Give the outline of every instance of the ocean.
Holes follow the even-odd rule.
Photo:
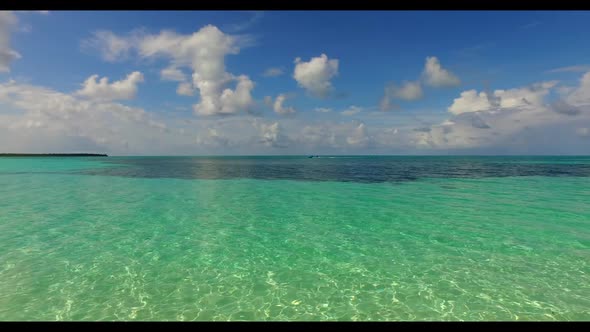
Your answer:
[[[152,320],[341,321],[435,321],[590,320],[590,157],[360,156],[277,156],[269,157],[206,157],[0,158],[0,320]]]

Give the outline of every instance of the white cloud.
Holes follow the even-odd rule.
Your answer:
[[[384,94],[379,103],[379,108],[383,111],[388,111],[397,107],[398,106],[392,103],[393,100],[399,100],[412,101],[421,99],[424,96],[421,79],[416,81],[404,81],[401,85],[393,84],[393,83],[386,86],[384,90]],[[446,69],[443,69],[437,57],[427,57],[424,69],[422,73],[422,80],[425,84],[436,87],[440,87],[455,86],[460,84],[460,80],[452,73]]]
[[[261,139],[260,142],[267,146],[277,148],[286,148],[288,145],[288,140],[282,132],[282,128],[277,121],[271,124],[259,124],[260,135]]]
[[[557,68],[547,71],[549,73],[554,73],[573,72],[586,72],[590,71],[590,65],[573,65],[575,66],[570,66]]]
[[[395,84],[390,84],[385,87],[384,91],[384,95],[380,102],[380,109],[383,111],[387,111],[392,109],[393,105],[391,101],[394,99],[399,99],[409,101],[417,100],[423,98],[423,91],[421,85],[419,81],[404,81],[400,87]]]
[[[252,38],[244,35],[238,36],[225,34],[213,25],[208,25],[191,34],[183,35],[166,29],[157,34],[149,34],[139,30],[134,31],[127,37],[120,37],[106,31],[99,32],[87,43],[100,49],[105,59],[110,60],[125,56],[132,50],[136,50],[141,58],[151,58],[162,57],[170,60],[170,66],[165,69],[166,74],[162,73],[164,78],[178,80],[182,77],[174,69],[185,67],[192,69],[192,86],[198,90],[200,98],[199,103],[193,105],[194,112],[200,115],[228,115],[250,110],[253,103],[251,93],[255,84],[245,75],[234,75],[226,71],[224,59],[226,55],[239,54],[240,48],[248,46],[252,43]],[[177,90],[188,92],[185,85]],[[234,85],[233,90],[230,85]]]
[[[453,103],[447,110],[454,114],[458,114],[471,112],[488,111],[496,111],[504,109],[510,109],[514,108],[526,110],[537,109],[544,107],[544,98],[557,83],[556,81],[551,81],[534,84],[528,87],[518,88],[506,90],[496,90],[492,93],[488,92],[478,92],[474,90],[463,91],[460,97],[455,99]]]
[[[220,95],[216,88],[210,86],[209,81],[197,79],[197,86],[199,89],[201,96],[201,102],[192,106],[196,113],[202,115],[210,115],[223,114],[221,115],[235,114],[241,111],[248,111],[253,102],[251,92],[254,87],[254,83],[245,75],[242,75],[236,78],[237,84],[234,90],[227,88],[223,90]]]
[[[10,11],[0,11],[0,72],[10,72],[10,64],[15,60],[21,58],[20,54],[11,48],[10,42],[11,40],[11,33],[18,22],[18,18]]]
[[[495,97],[499,99],[500,108],[516,108],[531,109],[543,105],[545,96],[549,93],[549,90],[555,86],[559,82],[555,81],[551,81],[547,82],[537,83],[529,87],[516,89],[504,90],[496,90],[494,93]]]
[[[185,118],[160,117],[165,112],[157,113],[146,112],[142,109],[131,107],[115,102],[86,98],[73,94],[67,94],[43,87],[17,83],[11,81],[0,85],[0,151],[29,152],[102,152],[112,154],[223,154],[231,153],[238,154],[262,148],[259,153],[271,152],[278,147],[286,147],[290,141],[279,123],[265,123],[249,117],[211,118],[204,118],[197,121]]]
[[[81,46],[85,49],[95,49],[99,51],[101,56],[105,61],[112,62],[127,58],[127,57],[134,46],[134,42],[136,42],[136,38],[139,31],[134,31],[127,37],[120,37],[110,31],[101,30],[94,32],[92,37],[82,41]]]
[[[423,73],[423,77],[426,84],[436,87],[441,87],[456,86],[460,84],[459,78],[454,74],[446,69],[442,68],[442,67],[437,57],[427,57]]]
[[[354,127],[350,136],[348,136],[346,140],[348,144],[357,147],[365,147],[367,146],[369,142],[369,138],[367,128],[365,124],[361,122],[359,124]]]
[[[155,120],[142,109],[129,107],[118,103],[100,100],[81,98],[74,94],[66,94],[42,87],[16,83],[12,81],[0,85],[0,102],[6,107],[13,108],[21,112],[5,115],[0,122],[1,131],[13,136],[11,140],[0,142],[0,149],[4,150],[54,152],[66,149],[77,150],[81,146],[85,148],[90,147],[93,151],[102,150],[116,151],[129,144],[133,147],[138,148],[152,143],[151,136],[167,131],[167,126],[160,122]]]
[[[401,87],[391,86],[391,92],[392,96],[396,98],[410,101],[419,99],[423,97],[423,94],[421,86],[419,82],[404,82]]]
[[[276,67],[272,67],[267,69],[266,69],[264,73],[263,74],[264,77],[275,77],[280,76],[284,74],[284,70],[282,68]]]
[[[315,145],[322,149],[361,148],[365,146],[367,127],[358,123],[312,125],[319,132],[315,142],[309,137],[302,136],[303,122],[294,118],[285,118],[286,128],[280,121],[266,122],[261,119],[240,116],[228,118],[206,118],[195,120],[185,118],[159,117],[166,112],[153,113],[104,99],[86,98],[75,93],[67,94],[43,87],[17,83],[12,81],[0,85],[0,150],[20,152],[68,152],[83,151],[116,154],[215,154],[272,153],[280,148],[289,148],[289,153],[304,153],[309,148],[317,152]]]
[[[225,34],[214,26],[209,25],[190,35],[180,35],[170,31],[163,31],[157,35],[148,35],[143,37],[139,44],[139,52],[143,57],[162,56],[169,57],[175,66],[190,66],[193,70],[193,84],[199,91],[201,101],[193,106],[195,113],[202,115],[233,114],[248,110],[252,103],[251,92],[255,84],[245,75],[235,76],[225,71],[224,57],[228,54],[237,54],[239,50],[238,42],[236,37]],[[230,82],[237,82],[234,90],[227,87]]]
[[[319,147],[317,146],[326,147],[324,146],[336,147],[338,146],[336,142],[336,134],[331,126],[323,125],[306,125],[301,129],[300,139],[301,143],[307,146],[312,147]]]
[[[339,63],[338,59],[328,59],[327,54],[322,54],[318,57],[313,57],[307,62],[302,61],[301,58],[295,58],[295,67],[293,77],[298,83],[302,87],[308,91],[313,95],[319,97],[326,97],[331,91],[333,87],[330,80],[338,74]]]
[[[590,129],[590,108],[581,107],[577,115],[569,116],[553,111],[543,102],[544,107],[534,109],[512,108],[460,113],[431,126],[428,119],[415,124],[396,121],[395,126],[391,123],[323,120],[287,117],[277,121],[268,122],[263,119],[243,116],[193,119],[161,116],[164,112],[152,113],[116,102],[84,98],[75,94],[65,94],[50,89],[10,81],[0,86],[0,151],[56,152],[93,151],[117,154],[237,154],[293,153],[356,153],[370,150],[382,153],[420,153],[426,151],[453,149],[488,149],[495,146],[501,154],[516,148],[540,147],[555,141],[552,152],[565,147],[566,138],[584,149],[590,144],[586,127]],[[541,139],[545,136],[551,137],[551,142]]]
[[[542,148],[552,151],[567,151],[572,146],[583,144],[575,138],[582,133],[573,129],[590,123],[590,106],[584,102],[587,76],[583,76],[578,87],[565,90],[562,99],[549,104],[545,99],[556,86],[558,81],[536,83],[529,86],[491,92],[479,92],[472,90],[462,92],[460,97],[455,100],[448,110],[454,115],[440,124],[428,127],[429,131],[415,131],[410,141],[419,146],[435,149],[488,149],[493,148],[497,151],[519,151],[519,153],[533,153],[531,149],[535,149],[535,153],[546,153]]]
[[[489,110],[492,106],[488,98],[488,94],[484,92],[478,92],[474,89],[471,90],[463,91],[459,98],[454,99],[453,103],[448,109],[448,111],[454,114],[459,114],[467,112],[475,112]]]
[[[583,75],[579,82],[580,82],[579,86],[571,91],[567,97],[566,96],[566,101],[571,104],[575,106],[583,106],[590,105],[590,71],[589,71]]]
[[[392,103],[392,99],[390,95],[389,96],[387,92],[387,88],[386,86],[384,95],[381,99],[379,105],[380,110],[386,112],[384,111],[389,111],[393,109],[398,106]]]
[[[317,112],[324,113],[332,112],[332,109],[330,108],[317,107],[319,108],[315,108],[316,113]]]
[[[99,75],[92,75],[82,84],[82,88],[76,92],[77,95],[93,99],[108,101],[110,100],[133,99],[137,92],[137,84],[143,82],[144,78],[141,72],[136,71],[129,74],[125,79],[109,83],[109,79],[105,76],[98,81]]]
[[[173,67],[169,67],[162,70],[161,71],[161,76],[162,80],[183,82],[187,80],[186,76],[182,71],[177,68]]]
[[[550,91],[558,89],[555,82],[545,82],[512,89],[479,92],[475,90],[464,91],[449,107],[450,119],[437,118],[437,122],[416,120],[416,125],[407,126],[399,122],[385,124],[385,116],[378,118],[367,112],[366,122],[308,119],[285,117],[270,123],[244,116],[191,119],[186,118],[160,117],[164,112],[149,112],[112,101],[131,98],[137,93],[138,76],[110,83],[107,79],[94,75],[89,78],[78,93],[66,94],[47,88],[9,82],[0,85],[0,149],[22,151],[32,147],[39,149],[101,150],[121,153],[156,154],[163,152],[196,154],[205,151],[225,154],[282,151],[275,148],[289,148],[289,154],[298,151],[318,151],[353,152],[376,148],[389,154],[399,148],[453,149],[514,146],[521,143],[524,147],[537,145],[542,133],[557,141],[568,135],[587,145],[589,133],[588,83],[590,76],[584,76],[576,87],[561,88],[562,100],[552,103],[546,101]],[[198,114],[238,114],[253,102],[251,94],[254,84],[247,76],[234,75],[226,71],[224,56],[238,53],[242,44],[238,37],[225,35],[213,27],[190,35],[180,35],[172,32],[121,38],[132,46],[111,52],[122,58],[133,51],[145,58],[161,57],[167,60],[161,73],[162,79],[177,81],[187,93],[198,92],[202,99],[193,107]],[[418,98],[419,93],[403,84],[391,92],[392,99]],[[285,107],[286,95],[280,95],[275,99],[267,95],[265,102],[276,111],[287,113],[290,107]],[[352,105],[343,115],[359,114],[364,109]],[[183,72],[192,69],[192,81]],[[332,109],[317,108],[318,113]],[[226,38],[236,38],[225,45]],[[328,91],[332,86],[328,78]]]
[[[341,112],[341,114],[347,116],[351,116],[356,114],[362,111],[363,109],[363,108],[356,106],[350,106],[349,108]]]
[[[358,121],[351,121],[338,123],[328,122],[305,125],[299,132],[295,139],[300,144],[306,147],[306,151],[310,149],[313,150],[326,150],[338,153],[345,153],[369,147],[372,143],[372,139],[368,132],[368,127],[365,123]]]
[[[220,133],[219,132],[216,128],[209,128],[207,129],[208,135],[208,139],[204,140],[203,143],[208,144],[213,144],[221,146],[227,146],[231,143],[230,142],[229,138]]]
[[[559,100],[551,104],[551,107],[555,112],[567,115],[577,115],[582,111],[579,107],[572,105],[562,100]]]
[[[273,105],[273,110],[277,113],[282,115],[291,114],[295,113],[297,111],[292,107],[283,107],[283,104],[287,98],[285,94],[281,94],[277,96]]]
[[[189,96],[193,96],[195,91],[194,90],[191,83],[189,82],[183,82],[179,84],[176,91],[178,95]]]

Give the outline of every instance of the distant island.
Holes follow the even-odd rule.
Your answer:
[[[106,154],[78,153],[41,153],[37,154],[29,153],[0,153],[0,157],[108,157],[108,155]]]

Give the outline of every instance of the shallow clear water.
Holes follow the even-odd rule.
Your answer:
[[[186,158],[182,157],[113,157],[105,158],[0,158],[0,320],[590,320],[590,157],[357,157],[343,158],[265,157]]]

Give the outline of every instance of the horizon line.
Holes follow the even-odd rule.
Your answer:
[[[324,156],[328,157],[339,156],[375,157],[455,157],[518,157],[590,157],[590,154],[162,154],[113,154],[89,152],[57,152],[37,153],[21,152],[17,153],[11,152],[0,152],[0,156],[15,156],[20,155],[24,156],[29,155],[33,156],[54,155],[62,155],[66,156],[71,155],[105,156],[112,157],[279,157]]]

